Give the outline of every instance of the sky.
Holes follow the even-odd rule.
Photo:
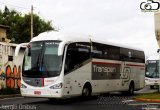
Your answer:
[[[154,28],[154,12],[141,12],[140,5],[141,1],[131,0],[0,0],[0,9],[3,10],[5,5],[10,9],[14,9],[22,13],[30,13],[31,4],[34,8],[34,13],[38,14],[42,19],[52,21],[52,25],[61,31],[61,30],[66,31],[77,33],[86,34],[98,39],[105,41],[108,41],[129,46],[143,49],[147,57],[156,53],[158,48],[159,48],[155,37]]]

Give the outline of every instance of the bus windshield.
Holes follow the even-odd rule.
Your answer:
[[[58,56],[58,49],[60,41],[39,41],[37,42],[31,42],[26,49],[24,57],[22,72],[22,76],[25,77],[34,77],[39,78],[54,77],[59,75],[61,70],[62,60],[62,56]]]
[[[160,78],[159,67],[159,61],[157,60],[148,60],[146,66],[146,77],[153,78]]]

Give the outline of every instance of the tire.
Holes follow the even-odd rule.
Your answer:
[[[150,89],[154,89],[154,86],[150,86]]]
[[[134,83],[132,81],[129,87],[128,94],[129,95],[134,95]]]
[[[91,86],[87,85],[85,85],[82,90],[82,97],[90,97],[91,95]]]
[[[57,100],[58,99],[52,98],[48,98],[50,102],[56,102]]]
[[[65,100],[61,99],[51,98],[49,98],[49,102],[53,104],[61,104],[65,103]]]

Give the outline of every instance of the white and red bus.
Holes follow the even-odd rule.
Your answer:
[[[72,34],[68,34],[61,32],[45,32],[32,39],[29,43],[21,44],[17,46],[15,54],[17,55],[20,47],[26,45],[26,49],[24,57],[22,69],[21,92],[22,96],[31,97],[36,97],[59,98],[63,98],[75,96],[88,96],[96,94],[111,92],[116,91],[126,91],[131,94],[133,94],[135,90],[138,90],[143,88],[145,84],[145,59],[144,52],[141,50],[111,43],[103,41],[99,41],[94,39],[90,39],[89,36]]]

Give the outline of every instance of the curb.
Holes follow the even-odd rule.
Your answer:
[[[21,97],[21,94],[12,94],[10,95],[0,95],[0,99],[6,98],[17,97]]]
[[[135,100],[140,101],[147,102],[160,103],[160,99],[151,99],[139,98],[134,98]]]

